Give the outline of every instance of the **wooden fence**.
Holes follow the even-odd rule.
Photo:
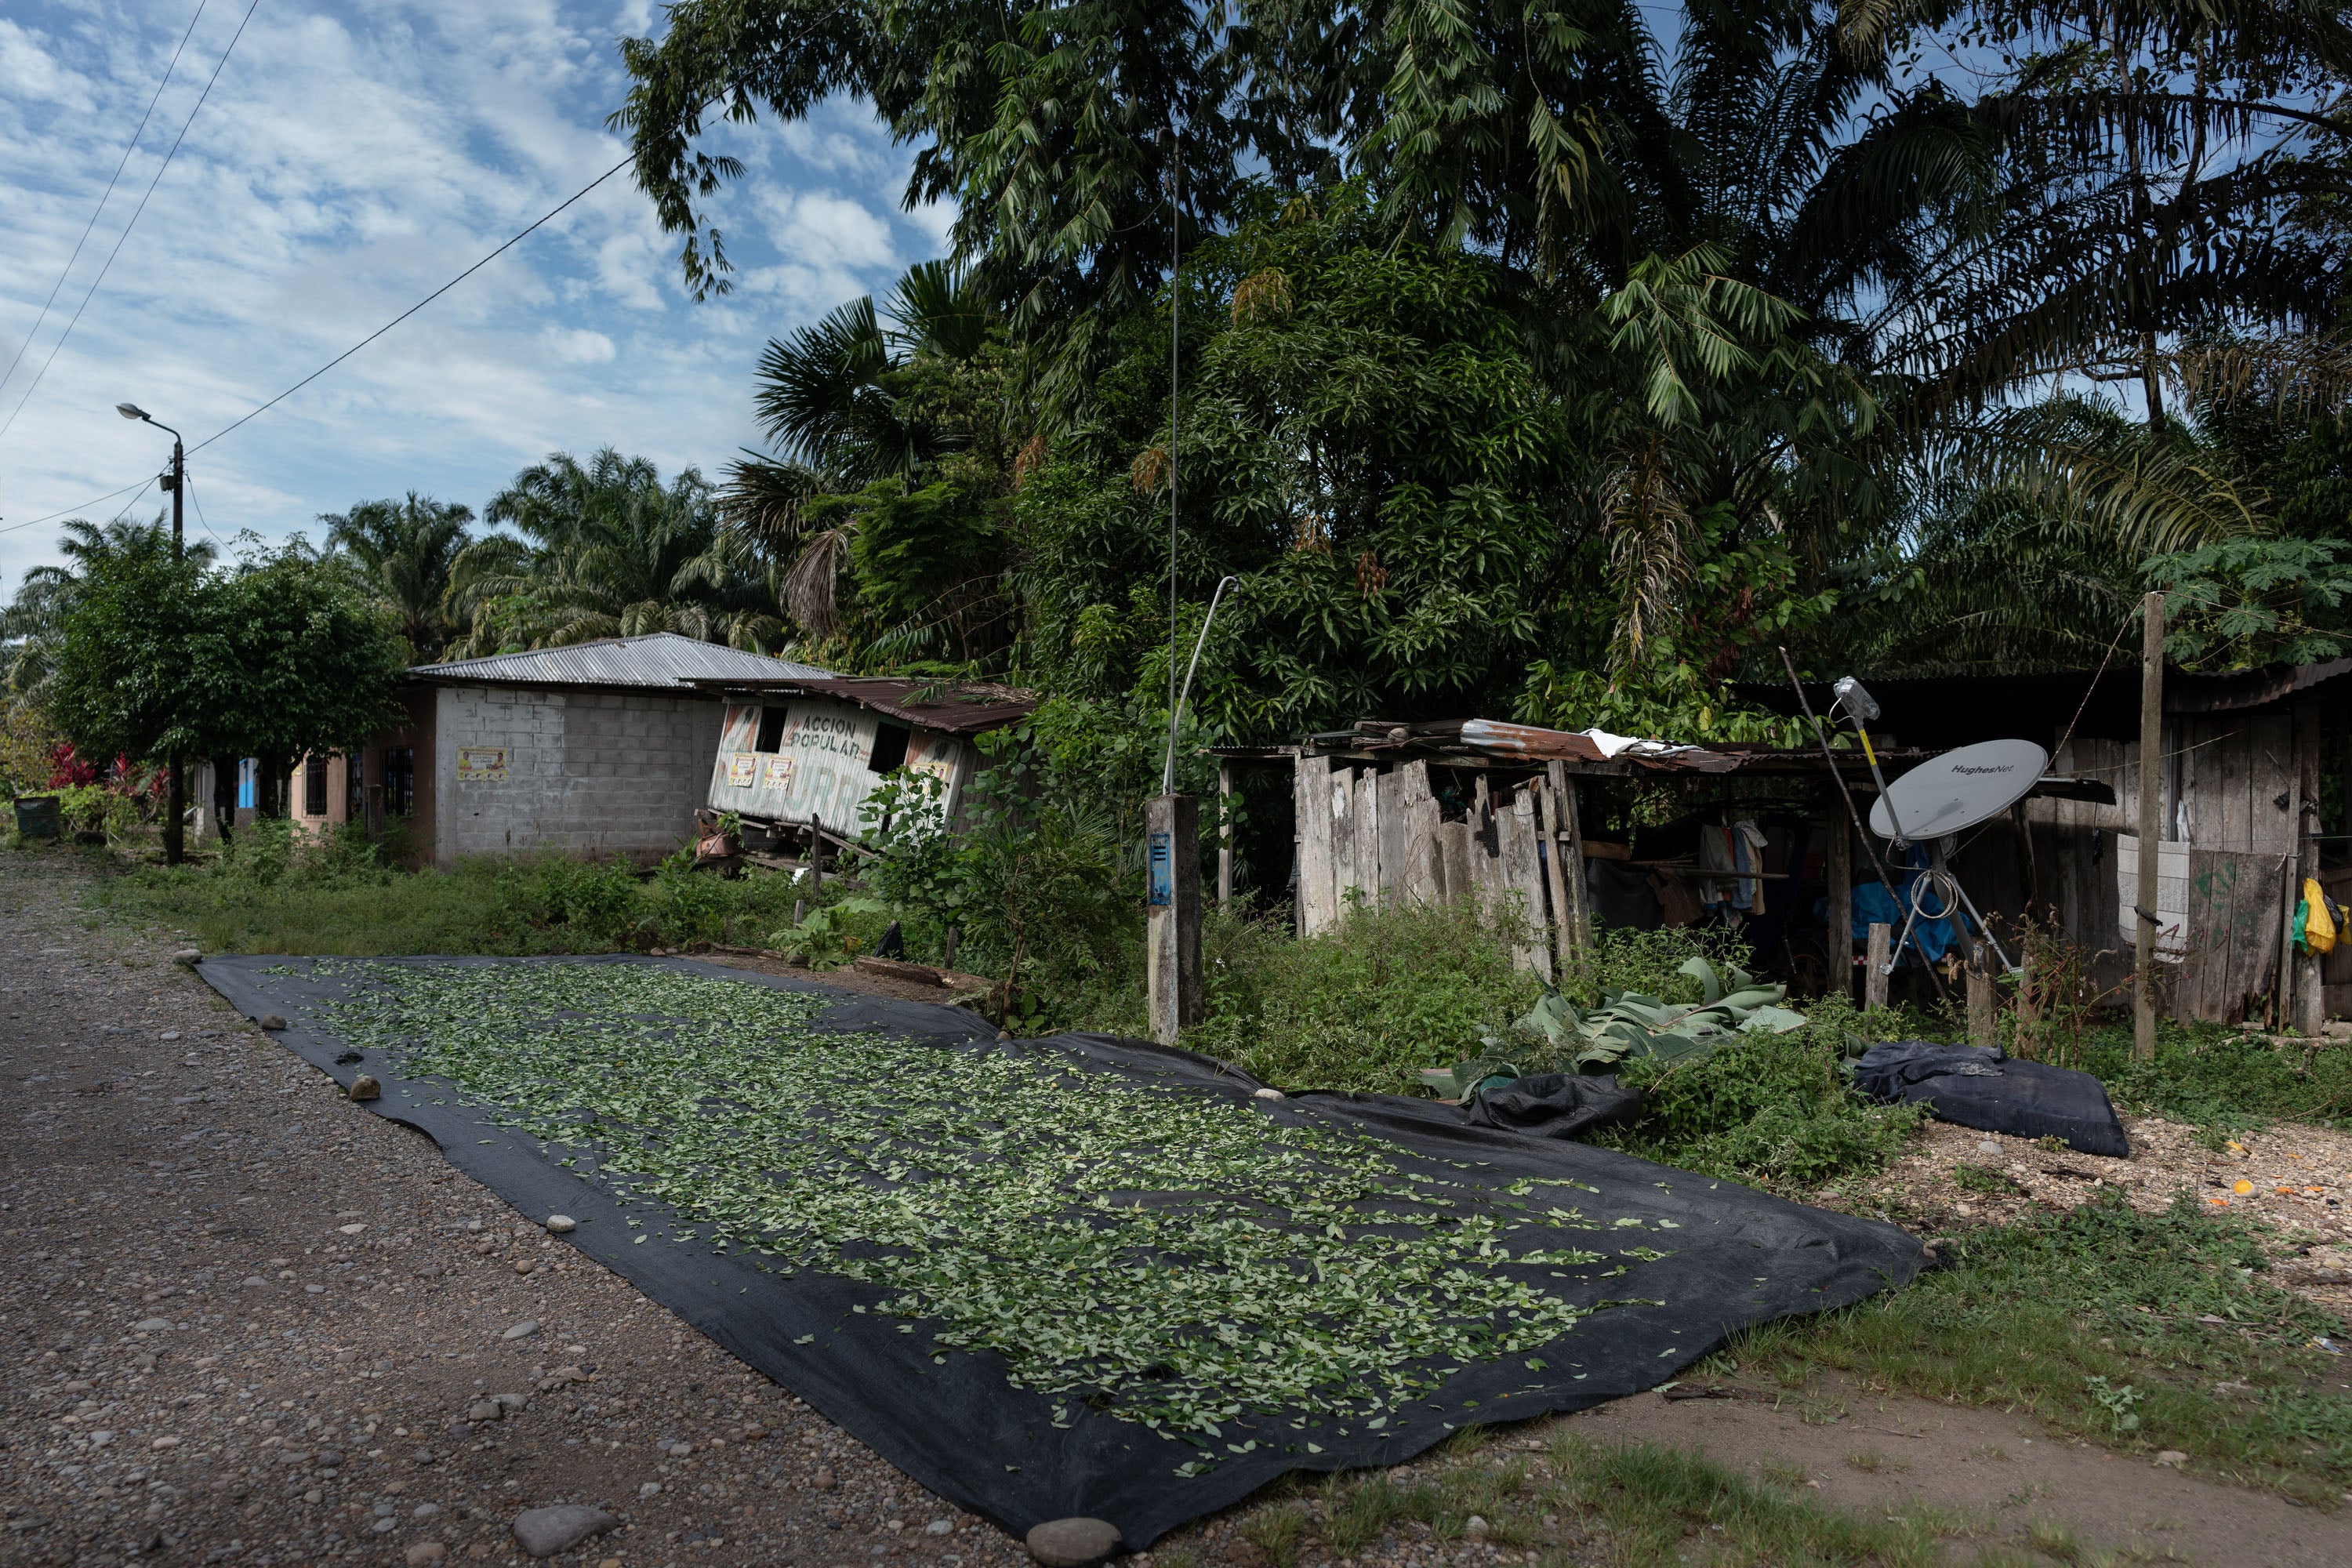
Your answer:
[[[1306,937],[1331,929],[1350,910],[1474,900],[1499,910],[1516,911],[1525,924],[1516,963],[1550,978],[1557,963],[1587,940],[1583,868],[1573,782],[1556,763],[1541,777],[1491,782],[1485,770],[1457,770],[1471,777],[1451,820],[1433,786],[1428,763],[1417,759],[1383,769],[1321,756],[1299,756],[1295,772],[1298,931]]]

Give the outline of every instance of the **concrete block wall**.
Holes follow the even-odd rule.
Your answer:
[[[461,857],[546,850],[644,859],[667,855],[690,836],[718,743],[723,705],[716,700],[650,691],[579,691],[499,687],[452,687],[440,692],[433,763],[436,812],[435,858],[444,866]],[[509,774],[503,782],[458,780],[460,750],[483,747],[506,747]]]

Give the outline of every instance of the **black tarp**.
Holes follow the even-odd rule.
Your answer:
[[[1441,1382],[1385,1432],[1317,1421],[1299,1431],[1282,1415],[1227,1422],[1225,1436],[1258,1446],[1191,1479],[1175,1472],[1191,1451],[1141,1426],[1079,1405],[1066,1426],[1054,1425],[1055,1398],[1010,1386],[992,1353],[958,1353],[935,1365],[922,1338],[868,1308],[885,1292],[808,1268],[782,1277],[675,1231],[663,1245],[635,1246],[621,1208],[596,1183],[562,1168],[528,1136],[498,1126],[438,1079],[406,1079],[389,1052],[352,1053],[323,1022],[320,1006],[341,987],[309,978],[311,960],[258,955],[207,959],[198,973],[248,1017],[279,1013],[291,1021],[280,1042],[341,1083],[365,1070],[383,1085],[371,1109],[433,1136],[452,1163],[534,1220],[560,1211],[580,1221],[568,1240],[807,1403],[934,1492],[1019,1534],[1044,1520],[1080,1514],[1110,1520],[1135,1551],[1180,1523],[1237,1501],[1288,1470],[1336,1470],[1402,1462],[1462,1427],[1577,1409],[1654,1387],[1746,1325],[1844,1305],[1909,1280],[1926,1262],[1917,1240],[1894,1226],[1803,1206],[1608,1151],[1465,1124],[1454,1108],[1394,1096],[1313,1093],[1276,1101],[1257,1098],[1258,1079],[1196,1054],[1090,1034],[1001,1045],[973,1014],[953,1007],[844,994],[814,983],[683,961],[618,956],[591,959],[421,959],[362,962],[469,965],[555,963],[647,963],[833,999],[821,1027],[886,1033],[907,1041],[908,1089],[919,1089],[921,1050],[1015,1051],[1185,1092],[1249,1102],[1261,1114],[1383,1139],[1399,1166],[1419,1163],[1490,1193],[1493,1210],[1524,1218],[1525,1202],[1502,1191],[1513,1180],[1570,1178],[1587,1186],[1593,1211],[1643,1225],[1643,1237],[1675,1248],[1612,1278],[1548,1285],[1562,1298],[1603,1305],[1536,1355],[1470,1363]],[[1537,1230],[1536,1243],[1608,1247],[1588,1230]]]
[[[1644,1100],[1641,1090],[1621,1086],[1614,1076],[1543,1073],[1524,1076],[1480,1094],[1465,1110],[1466,1121],[1476,1126],[1501,1129],[1549,1139],[1570,1139],[1591,1128],[1631,1118],[1639,1112]]]
[[[2129,1144],[2102,1083],[2090,1074],[2008,1057],[1996,1048],[1913,1040],[1875,1045],[1854,1064],[1855,1088],[1881,1100],[1926,1103],[1937,1118],[1961,1126],[2030,1138],[2055,1136],[2082,1152],[2108,1157],[2129,1157]]]

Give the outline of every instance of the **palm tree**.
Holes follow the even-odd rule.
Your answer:
[[[776,455],[751,453],[730,466],[718,500],[730,539],[778,566],[782,604],[793,622],[816,639],[830,637],[839,628],[838,583],[850,562],[863,511],[852,504],[810,505],[896,481],[902,491],[917,490],[957,459],[995,484],[1011,467],[1003,444],[1007,427],[993,367],[997,343],[993,318],[971,278],[940,261],[912,267],[896,284],[883,310],[866,296],[766,346],[758,364],[755,407]]]
[[[371,590],[393,610],[401,632],[419,660],[431,661],[458,628],[450,619],[446,604],[455,562],[473,540],[466,526],[473,521],[472,510],[461,504],[441,502],[411,490],[404,500],[362,501],[343,514],[320,514],[331,549],[345,552],[358,567]]]
[[[454,658],[474,657],[510,647],[541,647],[667,631],[749,649],[764,649],[778,640],[774,585],[743,545],[722,535],[709,485],[690,467],[665,487],[653,462],[604,447],[584,464],[562,452],[523,470],[486,509],[486,521],[516,529],[516,534],[489,534],[468,544],[453,562],[448,605],[468,629],[449,649]]]

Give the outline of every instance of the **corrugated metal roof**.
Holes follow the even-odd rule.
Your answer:
[[[614,638],[413,668],[411,676],[440,684],[489,684],[588,688],[670,689],[692,686],[697,680],[831,679],[832,672],[808,665],[743,651],[665,631],[634,637]]]
[[[1039,700],[1034,692],[992,683],[932,681],[902,678],[840,677],[821,674],[806,678],[709,678],[698,682],[706,687],[743,692],[797,691],[849,701],[921,728],[955,735],[979,734],[1018,721],[1034,710]]]

